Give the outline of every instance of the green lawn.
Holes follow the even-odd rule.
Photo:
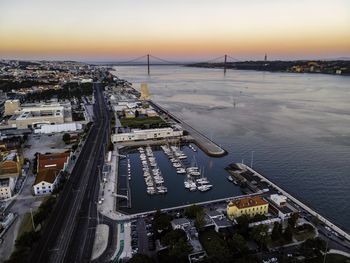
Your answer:
[[[32,231],[33,229],[31,217],[30,213],[27,213],[23,215],[23,219],[22,219],[20,227],[18,233],[17,237],[20,237],[23,233]]]
[[[134,118],[121,118],[120,120],[121,124],[123,127],[136,128],[144,129],[148,128],[167,127],[167,123],[162,119],[158,116],[154,117]]]
[[[293,233],[293,237],[298,241],[302,241],[312,238],[314,238],[316,234],[314,229],[312,228],[310,229],[306,229],[305,231],[297,232],[296,231]]]

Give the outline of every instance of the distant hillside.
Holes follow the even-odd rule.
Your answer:
[[[193,63],[186,66],[192,67],[215,68],[222,68],[244,70],[256,70],[260,71],[281,72],[309,73],[337,74],[340,75],[350,75],[350,60],[333,60],[329,61],[325,60],[319,61],[312,61],[301,60],[297,61],[246,61],[222,63]]]

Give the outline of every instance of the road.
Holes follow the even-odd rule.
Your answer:
[[[70,177],[61,193],[56,206],[49,219],[40,241],[31,258],[31,262],[89,262],[91,257],[92,249],[97,221],[97,202],[99,186],[99,171],[103,165],[105,148],[109,134],[109,113],[107,111],[100,84],[96,83],[94,85],[95,98],[94,113],[95,119],[80,155]]]
[[[9,258],[14,248],[15,241],[23,218],[26,213],[30,212],[30,209],[36,210],[40,205],[42,201],[43,197],[37,197],[32,195],[32,186],[36,178],[30,172],[27,177],[24,183],[23,188],[20,194],[13,200],[11,202],[5,211],[5,213],[14,213],[19,216],[13,224],[12,224],[3,237],[3,242],[0,246],[0,263],[1,261]]]

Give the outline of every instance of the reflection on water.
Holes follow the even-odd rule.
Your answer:
[[[117,67],[115,74],[133,83],[137,89],[142,81],[149,83],[152,99],[173,112],[214,140],[230,152],[229,156],[219,159],[208,158],[212,161],[212,168],[218,171],[233,161],[250,160],[251,151],[254,151],[254,167],[287,190],[345,228],[350,229],[350,211],[348,204],[350,197],[350,77],[315,74],[274,73],[251,71],[227,71],[225,77],[222,70],[166,66],[151,67],[151,76],[147,76],[145,67],[139,67]]]

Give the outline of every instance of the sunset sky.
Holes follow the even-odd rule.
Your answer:
[[[148,53],[164,58],[175,60],[188,60],[209,59],[226,53],[238,59],[262,59],[266,52],[270,59],[332,58],[350,57],[350,0],[178,0],[174,1],[164,0],[45,0],[0,0],[0,58],[29,59],[71,59],[87,61],[111,61],[131,59]]]

